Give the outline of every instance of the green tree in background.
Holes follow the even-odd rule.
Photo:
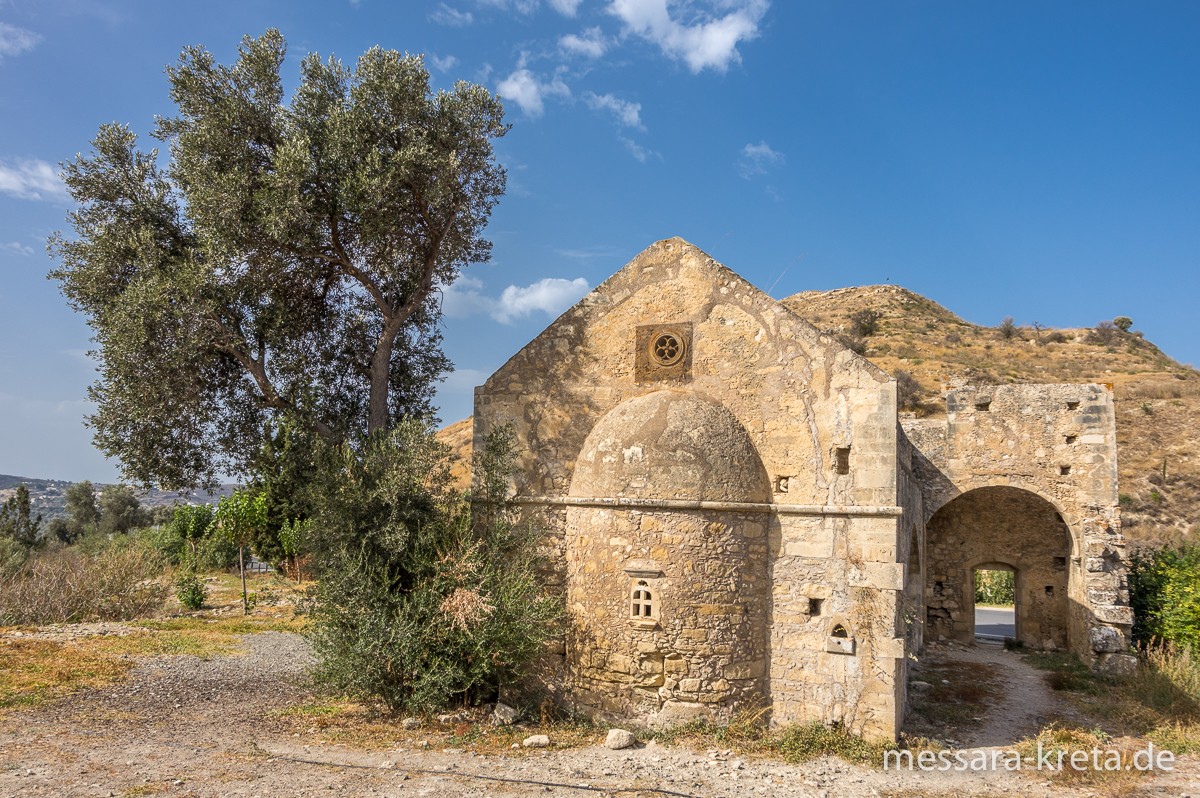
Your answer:
[[[291,421],[283,420],[276,428],[270,431],[253,465],[255,476],[253,487],[262,492],[265,498],[267,514],[266,522],[251,541],[252,550],[261,559],[279,566],[288,558],[298,557],[300,550],[289,551],[283,540],[285,527],[300,525],[313,514],[313,494],[311,484],[317,475],[317,458],[321,443],[318,437]],[[289,543],[299,546],[301,538],[294,533],[298,530],[288,528]]]
[[[99,531],[104,534],[124,534],[132,529],[148,525],[150,521],[150,513],[143,508],[137,496],[130,487],[122,485],[112,485],[104,489],[99,498]]]
[[[17,486],[15,493],[0,506],[0,538],[9,540],[27,549],[38,545],[40,541],[39,534],[42,518],[41,514],[33,515],[31,497],[27,487],[22,484]]]
[[[67,521],[66,531],[69,538],[63,542],[71,542],[98,529],[100,518],[100,510],[97,502],[95,488],[91,482],[87,480],[69,485],[65,494]]]
[[[172,489],[213,484],[217,474],[249,473],[269,420],[287,416],[328,441],[361,440],[407,414],[427,414],[434,380],[450,365],[440,351],[438,291],[470,264],[488,260],[491,245],[481,234],[506,184],[491,143],[506,133],[501,104],[484,88],[463,82],[435,94],[421,58],[374,47],[351,68],[311,53],[301,61],[298,86],[286,100],[281,73],[287,47],[277,30],[260,36],[243,40],[236,63],[224,67],[203,47],[189,47],[167,72],[177,114],[159,119],[153,135],[168,145],[169,159],[163,167],[156,152],[140,150],[131,129],[113,123],[100,128],[91,152],[64,166],[63,178],[78,207],[68,215],[75,236],[55,235],[50,246],[62,263],[50,274],[94,329],[100,376],[89,392],[98,409],[89,419],[98,448],[119,460],[126,479]]]
[[[239,573],[241,578],[244,614],[250,614],[245,572],[245,559],[246,551],[254,537],[259,534],[266,523],[267,516],[265,496],[260,492],[249,490],[242,490],[221,499],[213,516],[212,526],[220,536],[237,546]]]

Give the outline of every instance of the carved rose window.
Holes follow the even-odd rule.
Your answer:
[[[663,366],[672,366],[679,362],[685,354],[685,344],[678,336],[671,332],[662,332],[653,337],[651,343],[651,357],[659,364]]]

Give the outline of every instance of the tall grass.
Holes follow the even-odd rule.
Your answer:
[[[0,579],[0,625],[65,623],[86,621],[127,620],[151,614],[160,608],[168,594],[168,586],[163,577],[164,562],[160,555],[140,545],[115,545],[91,554],[72,548],[47,551],[34,556],[12,575]]]

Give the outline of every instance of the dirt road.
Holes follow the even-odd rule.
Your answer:
[[[159,657],[139,664],[126,681],[108,688],[83,692],[53,705],[7,713],[0,720],[0,796],[417,796],[756,796],[821,798],[941,795],[983,796],[1006,795],[1073,796],[1100,795],[1095,789],[1066,786],[1042,773],[888,772],[825,758],[794,767],[772,760],[743,759],[727,753],[650,744],[616,752],[597,745],[558,750],[485,755],[454,749],[419,750],[409,736],[396,735],[400,743],[377,751],[323,743],[280,716],[278,711],[312,699],[303,674],[311,661],[304,642],[293,634],[270,632],[246,637],[244,654],[199,659],[188,656]],[[1135,791],[1142,795],[1200,795],[1200,768],[1192,761],[1179,772],[1141,780]],[[1020,712],[1054,697],[1027,683]],[[1025,721],[1004,720],[1002,710],[995,720],[1005,736],[1019,733],[1021,723],[1037,721],[1036,712]]]

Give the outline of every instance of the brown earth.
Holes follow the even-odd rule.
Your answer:
[[[311,659],[304,641],[292,633],[268,632],[244,637],[241,652],[206,657],[170,656],[142,659],[123,681],[35,708],[10,711],[0,717],[0,796],[297,796],[314,795],[543,796],[769,796],[817,798],[843,797],[1041,795],[1049,798],[1104,795],[1180,796],[1200,785],[1200,762],[1183,758],[1173,770],[1122,783],[1114,794],[1105,782],[1079,785],[1037,770],[961,772],[884,771],[880,765],[853,765],[828,757],[794,765],[767,758],[740,757],[728,751],[651,743],[616,752],[600,745],[604,729],[565,744],[552,734],[550,749],[494,749],[460,741],[470,723],[424,719],[420,728],[406,731],[395,720],[375,725],[374,737],[338,742],[322,729],[320,709],[305,675]],[[950,648],[937,652],[931,662],[951,665],[964,675],[993,667],[1004,687],[957,734],[965,745],[989,745],[1009,749],[1048,717],[1070,712],[1014,654]],[[515,732],[516,738],[546,730],[532,724]],[[961,748],[968,757],[991,749]]]
[[[869,359],[893,375],[905,371],[917,381],[918,389],[906,412],[929,417],[945,416],[944,391],[964,385],[1054,382],[1081,383],[1094,382],[1112,385],[1116,397],[1122,515],[1125,532],[1133,543],[1181,539],[1200,523],[1200,372],[1169,357],[1136,331],[1016,327],[1007,339],[998,328],[971,324],[933,301],[898,286],[884,285],[799,293],[781,301],[822,330],[846,339]],[[470,418],[454,423],[439,433],[459,458],[455,474],[464,488],[469,485]],[[865,310],[879,313],[874,332],[856,337],[852,317]]]

